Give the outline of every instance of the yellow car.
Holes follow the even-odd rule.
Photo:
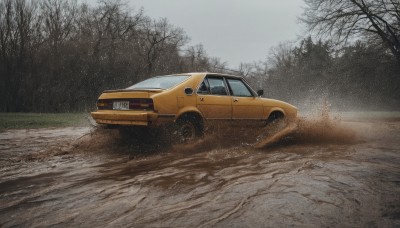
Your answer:
[[[297,108],[287,103],[271,99],[261,98],[262,90],[255,92],[242,77],[215,73],[186,73],[154,77],[138,83],[125,89],[103,91],[97,102],[97,111],[90,113],[98,124],[120,126],[148,126],[173,125],[183,140],[189,140],[201,135],[205,127],[212,125],[216,122],[224,122],[236,124],[245,123],[264,124],[280,118],[294,119],[297,114]]]

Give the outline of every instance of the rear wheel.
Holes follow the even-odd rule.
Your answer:
[[[176,134],[178,143],[187,143],[192,142],[198,137],[202,135],[202,127],[200,120],[197,118],[193,116],[187,116],[185,117],[177,120],[176,123]]]

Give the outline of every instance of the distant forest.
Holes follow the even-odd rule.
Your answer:
[[[343,47],[339,50],[335,50],[329,42],[315,41],[308,37],[295,46],[291,43],[283,43],[271,50],[268,61],[250,64],[242,64],[242,72],[254,86],[260,85],[264,88],[266,97],[280,99],[294,104],[304,109],[312,109],[316,106],[320,107],[326,102],[335,110],[400,110],[400,65],[385,48],[364,42],[358,41],[351,45]]]
[[[156,75],[200,71],[218,72],[242,75],[257,89],[264,88],[266,97],[284,100],[304,108],[313,107],[325,99],[334,108],[342,110],[378,110],[383,109],[400,110],[400,7],[398,1],[388,0],[371,1],[363,0],[349,0],[347,5],[337,0],[338,5],[334,5],[335,0],[305,0],[307,7],[301,21],[308,26],[311,35],[300,40],[291,42],[284,42],[266,52],[266,60],[253,63],[243,63],[236,69],[228,70],[226,63],[217,58],[208,56],[203,45],[188,46],[189,38],[182,29],[169,23],[167,19],[153,19],[145,15],[141,9],[133,10],[118,1],[101,1],[95,6],[68,0],[0,0],[0,112],[78,112],[94,110],[97,96],[105,89],[124,88],[136,82]],[[327,17],[333,13],[337,13],[337,18]],[[367,16],[357,18],[362,12]],[[348,17],[352,11],[353,17]]]

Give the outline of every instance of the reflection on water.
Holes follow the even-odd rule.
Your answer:
[[[169,134],[153,134],[151,140],[141,140],[142,135],[128,139],[116,130],[106,129],[56,129],[47,131],[45,141],[40,129],[33,132],[10,131],[0,138],[2,147],[2,165],[0,187],[0,226],[45,226],[52,225],[69,226],[200,227],[252,226],[256,227],[281,226],[399,226],[400,210],[399,206],[400,154],[400,122],[379,121],[372,123],[362,120],[341,122],[325,116],[315,118],[302,118],[293,123],[272,125],[257,129],[218,127],[208,131],[204,138],[192,144],[174,145],[167,143]],[[24,136],[25,148],[17,145],[21,140]],[[18,158],[12,159],[13,150],[18,151]],[[254,148],[265,140],[269,141],[260,148]],[[28,150],[34,142],[37,149]],[[288,126],[296,126],[285,132]]]

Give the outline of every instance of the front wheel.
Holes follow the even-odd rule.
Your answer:
[[[267,124],[273,124],[278,122],[282,122],[283,119],[284,121],[284,117],[285,117],[283,113],[279,112],[274,112],[272,113],[271,113],[267,120]]]

